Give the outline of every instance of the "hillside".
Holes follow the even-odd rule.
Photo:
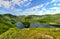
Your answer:
[[[17,16],[9,14],[1,14],[0,17],[0,39],[60,39],[60,29],[58,28],[30,28],[27,26],[31,25],[29,24],[33,22],[38,22],[46,25],[50,25],[59,26],[60,28],[60,14],[54,14],[52,15],[50,14],[38,16],[36,15],[22,16]],[[24,27],[28,27],[28,28],[21,29],[17,28],[15,24],[17,22],[21,22],[25,25],[28,25],[26,26]]]
[[[16,20],[16,16],[9,14],[3,14],[5,15],[0,15],[0,34],[4,32],[10,28],[15,27],[14,22]]]
[[[31,22],[37,22],[49,25],[54,25],[58,26],[56,25],[60,26],[60,14],[56,14],[50,15],[50,14],[39,16],[35,15],[23,16],[17,16],[9,14],[4,14],[0,15],[0,34],[6,31],[10,28],[12,28],[16,27],[15,24],[17,22],[21,22],[25,25],[29,25],[27,27],[29,26]]]
[[[51,24],[54,25],[52,24],[59,25],[60,25],[60,14],[45,14],[47,15],[38,16],[34,16],[34,15],[26,17],[26,22],[28,20],[30,22],[38,22],[47,24]]]
[[[60,39],[60,29],[58,28],[49,28],[51,29],[47,28],[29,28],[25,29],[27,28],[23,29],[13,28],[10,28],[8,31],[0,35],[0,39]]]

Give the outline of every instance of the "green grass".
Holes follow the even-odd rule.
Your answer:
[[[22,29],[14,28],[10,28],[8,31],[0,35],[0,39],[52,39],[48,37],[45,37],[45,35],[47,35],[53,37],[53,39],[60,39],[60,29],[54,28],[28,28]]]

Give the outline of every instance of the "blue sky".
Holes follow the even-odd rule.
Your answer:
[[[60,13],[60,0],[0,0],[0,14],[7,14],[5,13],[16,15],[38,15],[51,14]]]

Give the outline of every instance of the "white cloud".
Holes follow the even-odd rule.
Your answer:
[[[60,6],[60,2],[59,4],[56,5],[59,6]]]
[[[4,8],[9,9],[15,11],[16,10],[17,11],[17,9],[15,8],[15,4],[17,4],[18,6],[22,7],[22,6],[28,6],[31,3],[32,0],[11,0],[11,1],[4,1],[4,0],[0,0],[0,7],[4,7]],[[18,9],[18,11],[22,9]],[[15,9],[14,9],[15,8]]]
[[[48,10],[45,8],[50,2],[47,3],[38,5],[31,8],[27,9],[23,12],[23,14],[30,15],[35,15],[33,14],[37,15],[41,15],[45,14],[44,11]],[[22,15],[21,13],[20,15]],[[39,10],[40,9],[42,10]]]
[[[56,0],[52,0],[51,2],[56,2]]]
[[[48,10],[57,10],[54,12],[58,11],[56,12],[60,11],[60,7],[53,7]]]
[[[43,7],[43,4],[39,4],[41,5],[35,6],[33,7],[25,10],[24,12],[20,13],[20,15],[41,15],[43,11],[39,11],[37,10]],[[39,12],[40,12],[40,13],[39,14]]]
[[[46,9],[46,6],[52,3],[54,3],[54,5],[52,6],[57,6],[55,5],[60,6],[60,4],[57,4],[55,3],[60,1],[58,0],[53,0],[50,2],[48,2],[44,4],[38,5],[28,9],[27,10],[22,13],[24,14],[21,14],[21,15],[25,14],[23,15],[35,15],[33,14],[38,15],[50,14],[54,14],[58,12],[60,12],[60,8],[59,7],[55,7],[49,8],[51,9]],[[41,8],[43,10],[38,10]]]
[[[56,2],[60,2],[60,0],[52,0],[51,3]]]
[[[19,6],[23,5],[27,2],[29,1],[27,0],[12,0],[13,3],[19,5]]]
[[[12,11],[19,12],[22,10],[20,9],[19,9],[12,7],[14,8],[11,8]]]
[[[54,3],[54,6],[60,6],[60,3]]]
[[[59,13],[60,12],[60,8],[58,7],[53,7],[49,9],[48,9],[43,13],[48,14],[54,14],[58,12]]]
[[[30,2],[25,5],[27,7],[32,3]]]
[[[23,0],[24,2],[28,2],[28,0]]]
[[[51,7],[53,8],[49,8],[52,9],[58,9],[58,7]]]
[[[37,10],[43,7],[43,4],[41,4],[36,6],[35,6],[31,8],[26,9],[26,11],[31,11],[29,12],[34,11],[32,12],[37,11],[39,11]]]
[[[6,1],[0,0],[0,6],[2,6],[6,8],[9,8],[11,5],[12,4],[8,1]]]
[[[40,15],[48,13],[52,13],[55,8],[56,12],[59,12],[60,9],[56,8],[58,7],[53,7],[49,9],[46,9],[46,6],[51,3],[59,1],[58,2],[60,1],[60,0],[53,0],[50,2],[46,2],[48,3],[38,5],[31,8],[26,9],[24,12],[20,13],[20,15],[24,15],[23,14],[27,15],[31,14],[29,15],[34,14]],[[20,12],[22,10],[20,8],[18,9],[14,7],[15,5],[16,4],[20,6],[21,8],[23,6],[28,7],[31,3],[32,0],[16,0],[8,1],[0,0],[0,7],[3,7],[9,9],[13,11]],[[54,6],[57,6],[55,5],[60,6],[60,4],[58,4],[54,3]],[[39,10],[40,9],[42,10]]]
[[[14,3],[18,5],[20,5],[20,0],[12,0],[12,3]]]
[[[24,12],[23,13],[23,14],[20,14],[23,15],[24,14],[25,15],[39,15],[50,14],[54,14],[58,12],[59,13],[60,12],[60,8],[58,7],[53,7],[49,9],[43,8],[41,8],[43,9],[39,11],[37,10],[34,11],[33,9],[35,8],[30,9],[32,10],[28,10]],[[37,8],[36,7],[36,9],[37,9]]]

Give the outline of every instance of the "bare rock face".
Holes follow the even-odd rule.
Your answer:
[[[19,28],[25,28],[25,26],[20,22],[16,22],[15,25]]]
[[[30,25],[30,28],[35,28],[39,27],[44,28],[56,28],[52,26],[51,26],[38,23],[34,22],[33,21]]]

